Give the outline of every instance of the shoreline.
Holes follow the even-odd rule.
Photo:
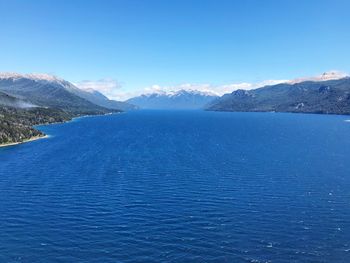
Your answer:
[[[216,112],[235,113],[268,113],[287,114],[298,114],[315,115],[334,116],[340,116],[349,117],[350,115],[350,113],[339,113],[321,112],[302,112],[284,111],[240,111],[224,110],[208,109],[204,109],[204,111],[212,112]],[[348,120],[349,122],[350,120],[350,119]]]
[[[60,122],[45,123],[41,124],[33,125],[32,127],[36,128],[38,126],[43,126],[57,124],[64,124],[82,118],[97,116],[105,116],[107,115],[118,114],[122,112],[117,112],[115,113],[98,114],[94,115],[85,115],[74,117],[73,117],[69,120],[64,121]],[[35,141],[40,139],[49,138],[50,136],[46,134],[42,135],[44,136],[35,136],[31,138],[18,142],[13,142],[0,144],[0,148],[5,147],[18,145],[23,144],[29,142]]]
[[[35,136],[29,139],[26,139],[20,142],[15,142],[0,144],[0,148],[3,147],[13,146],[29,142],[35,141],[40,139],[49,138],[48,134],[43,136]]]

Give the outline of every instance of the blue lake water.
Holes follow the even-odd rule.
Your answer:
[[[350,262],[350,123],[345,121],[350,117],[317,115],[262,113],[227,113],[192,111],[137,111],[123,114],[75,119],[71,122],[40,127],[50,138],[0,149],[0,262],[294,262]]]

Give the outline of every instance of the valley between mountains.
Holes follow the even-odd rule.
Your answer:
[[[68,81],[57,77],[45,74],[32,74],[0,73],[0,145],[10,145],[45,136],[42,132],[32,127],[41,124],[47,124],[68,121],[75,117],[90,115],[100,115],[140,109],[173,110],[199,110],[245,112],[283,112],[329,114],[350,114],[350,78],[346,76],[339,76],[334,72],[327,72],[319,76],[306,79],[299,79],[278,84],[249,90],[236,90],[222,96],[214,93],[195,90],[180,90],[172,92],[161,92],[145,94],[131,98],[124,102],[109,99],[99,91],[91,89],[86,90],[80,89]]]

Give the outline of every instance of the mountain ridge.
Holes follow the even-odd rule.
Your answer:
[[[184,89],[174,92],[157,92],[145,94],[132,98],[126,101],[139,107],[143,109],[201,109],[205,107],[209,103],[213,100],[219,96],[212,93],[205,92],[194,90],[185,90]]]
[[[237,90],[224,95],[213,104],[206,108],[207,110],[222,111],[258,111],[265,112],[269,111],[282,112],[307,113],[342,114],[350,114],[350,76],[345,78],[322,81],[307,81],[295,83],[283,83],[275,85],[267,86],[251,90]]]
[[[6,92],[8,94],[16,97],[25,99],[39,106],[58,108],[78,113],[89,114],[93,112],[100,113],[108,112],[108,109],[115,110],[127,110],[134,109],[133,105],[122,102],[110,100],[104,95],[97,91],[94,93],[80,89],[70,82],[55,76],[47,74],[30,74],[8,73],[0,73],[0,91]]]

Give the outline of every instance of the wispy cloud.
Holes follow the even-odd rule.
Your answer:
[[[93,89],[98,91],[110,98],[117,99],[120,97],[121,90],[122,86],[117,80],[106,78],[107,79],[102,79],[94,81],[92,80],[84,80],[77,83],[73,83],[79,88],[85,90]]]

